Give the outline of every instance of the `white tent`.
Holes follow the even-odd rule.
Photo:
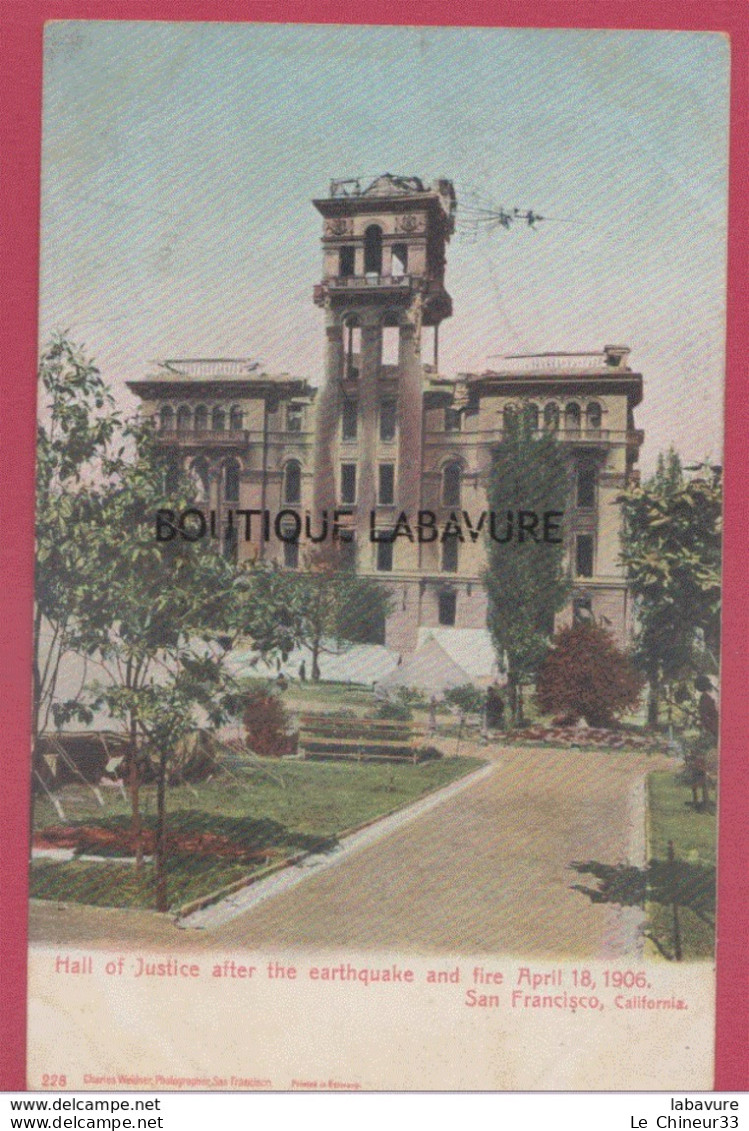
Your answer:
[[[380,681],[378,688],[385,690],[390,688],[405,687],[417,689],[429,694],[442,694],[447,689],[462,686],[473,681],[467,671],[450,657],[438,641],[430,636],[417,651],[387,676]]]
[[[490,633],[486,628],[469,629],[446,627],[419,628],[417,651],[431,638],[435,640],[455,664],[467,673],[466,682],[472,682],[484,686],[494,682],[504,685],[506,679],[500,673],[495,650]]]

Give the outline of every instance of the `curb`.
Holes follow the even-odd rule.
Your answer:
[[[180,920],[221,901],[278,873],[286,870],[318,854],[319,850],[309,850],[294,855],[196,899],[169,913],[176,925],[180,926]],[[398,814],[406,815],[412,810],[416,810],[428,803],[430,808],[439,802],[443,795],[459,787],[466,787],[476,779],[487,776],[494,770],[494,763],[489,762],[438,789],[428,793],[405,805],[395,807],[356,826],[343,830],[336,838],[336,847],[345,847],[344,842],[358,833],[363,832]]]

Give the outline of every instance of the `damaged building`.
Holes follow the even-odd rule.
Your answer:
[[[383,581],[394,590],[391,611],[381,631],[385,644],[403,655],[416,650],[420,629],[444,627],[478,629],[486,626],[487,599],[482,579],[486,564],[486,537],[391,538],[401,515],[416,523],[421,511],[443,531],[453,516],[477,516],[487,510],[486,486],[493,448],[500,442],[510,413],[524,411],[535,428],[554,431],[567,458],[570,495],[562,529],[573,586],[569,606],[557,617],[560,625],[575,617],[596,619],[624,643],[631,629],[631,612],[619,555],[619,492],[637,477],[636,465],[644,434],[634,425],[634,410],[642,398],[642,377],[628,366],[628,347],[610,345],[592,353],[560,353],[506,357],[491,370],[448,378],[439,373],[439,327],[453,310],[445,284],[446,252],[455,224],[456,198],[451,182],[383,175],[364,188],[356,181],[333,181],[328,196],[313,202],[322,219],[323,276],[312,292],[321,315],[326,377],[318,389],[303,377],[265,373],[257,363],[246,359],[179,359],[162,361],[149,377],[128,383],[152,418],[160,438],[195,482],[195,507],[212,512],[224,552],[242,561],[268,560],[290,569],[303,568],[321,533],[321,515],[337,528],[341,561]]]

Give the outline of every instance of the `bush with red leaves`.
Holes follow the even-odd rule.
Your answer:
[[[624,711],[636,707],[643,687],[643,679],[606,630],[594,624],[582,623],[563,629],[555,637],[554,646],[539,669],[536,688],[536,697],[541,710],[547,713],[558,712],[584,719],[593,727],[610,726],[615,717]]]
[[[253,689],[246,695],[243,717],[248,746],[258,756],[279,757],[294,753],[296,742],[295,736],[289,733],[289,718],[285,707],[279,696],[269,689],[262,687]]]

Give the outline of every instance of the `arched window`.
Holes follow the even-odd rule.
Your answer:
[[[226,502],[239,502],[240,465],[236,459],[228,459],[224,465],[224,498]]]
[[[165,432],[173,430],[174,424],[174,416],[173,409],[168,404],[161,407],[159,415],[159,426],[161,431]]]
[[[461,467],[459,463],[453,462],[446,465],[443,470],[442,495],[443,505],[453,507],[459,507],[461,503]]]
[[[507,432],[511,430],[514,424],[516,417],[516,411],[513,405],[506,405],[503,410],[503,431]]]
[[[602,410],[601,405],[597,402],[590,402],[587,407],[586,412],[586,428],[590,431],[596,431],[600,430],[602,422]]]
[[[581,412],[580,407],[577,403],[571,402],[565,407],[565,430],[568,432],[579,432],[581,423]]]
[[[194,415],[194,430],[197,432],[205,432],[208,428],[208,411],[205,405],[200,405],[196,407]]]
[[[216,432],[221,432],[225,430],[225,414],[224,409],[218,406],[213,409],[212,416],[212,430]]]
[[[559,427],[560,412],[557,404],[552,402],[545,405],[544,410],[544,426],[547,431],[557,431]]]
[[[284,485],[283,498],[284,502],[292,504],[297,504],[301,502],[301,466],[299,462],[295,460],[291,460],[285,465],[283,487]]]
[[[187,406],[183,405],[178,409],[177,416],[177,432],[186,432],[190,430],[192,421],[192,416],[191,409]]]
[[[209,470],[207,460],[200,456],[192,462],[190,469],[190,478],[193,488],[193,500],[197,503],[208,503],[209,499]]]
[[[525,406],[524,405],[523,414],[529,428],[534,432],[538,430],[539,426],[539,407],[532,403]]]
[[[235,432],[242,431],[243,427],[243,413],[241,407],[236,405],[231,407],[229,419],[229,427],[230,431]]]
[[[365,274],[373,274],[380,275],[382,271],[382,229],[377,225],[371,225],[365,230],[364,245],[364,266]]]

